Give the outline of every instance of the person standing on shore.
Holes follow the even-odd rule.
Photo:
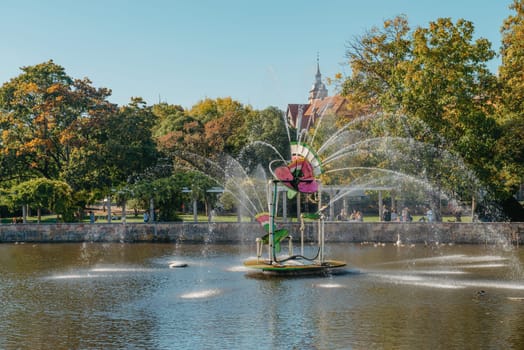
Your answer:
[[[432,208],[428,208],[427,212],[426,210],[426,215],[428,222],[432,222],[434,221],[433,212],[431,209]]]
[[[382,221],[388,222],[391,221],[391,213],[386,205],[384,205],[383,208],[383,214]]]

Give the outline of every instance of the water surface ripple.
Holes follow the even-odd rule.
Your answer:
[[[1,244],[0,252],[0,349],[373,349],[524,348],[524,280],[520,274],[524,254],[521,248],[511,250],[482,246],[445,246],[438,249],[424,247],[364,246],[351,244],[327,245],[327,255],[348,262],[347,273],[321,278],[264,278],[248,273],[241,261],[253,255],[254,246],[242,245],[137,244]],[[173,261],[183,261],[188,267],[170,268]]]

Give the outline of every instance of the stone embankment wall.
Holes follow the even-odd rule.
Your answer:
[[[256,238],[262,236],[263,232],[258,223],[167,223],[145,224],[141,223],[123,224],[8,224],[0,225],[0,243],[27,242],[153,242],[253,244]],[[524,223],[373,223],[346,222],[325,222],[325,242],[396,242],[398,238],[404,243],[421,243],[496,244],[505,243],[522,244],[524,237]],[[307,223],[305,230],[305,239],[310,242],[316,240],[318,229],[318,223]],[[300,240],[299,224],[285,224],[296,242]]]

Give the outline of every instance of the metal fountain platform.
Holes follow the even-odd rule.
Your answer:
[[[271,261],[268,259],[259,259],[255,258],[244,261],[244,265],[249,268],[261,271],[264,275],[275,276],[309,276],[313,275],[322,276],[336,273],[337,270],[346,266],[345,261],[333,260],[325,260],[322,262],[318,261],[310,262],[288,261],[281,263],[277,261]]]

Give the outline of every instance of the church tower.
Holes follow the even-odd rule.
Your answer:
[[[288,104],[286,114],[287,119],[290,126],[300,131],[309,128],[314,125],[320,116],[327,113],[331,113],[342,116],[346,118],[355,118],[348,111],[346,104],[347,101],[345,97],[338,95],[328,97],[328,91],[326,87],[322,82],[319,64],[319,59],[317,54],[317,71],[315,77],[315,81],[309,92],[309,96],[308,103]]]
[[[315,81],[310,91],[309,92],[309,98],[308,100],[309,104],[313,104],[313,100],[319,99],[321,100],[327,97],[328,93],[326,86],[322,83],[320,70],[319,67],[319,59],[317,54],[317,72],[315,76]]]

